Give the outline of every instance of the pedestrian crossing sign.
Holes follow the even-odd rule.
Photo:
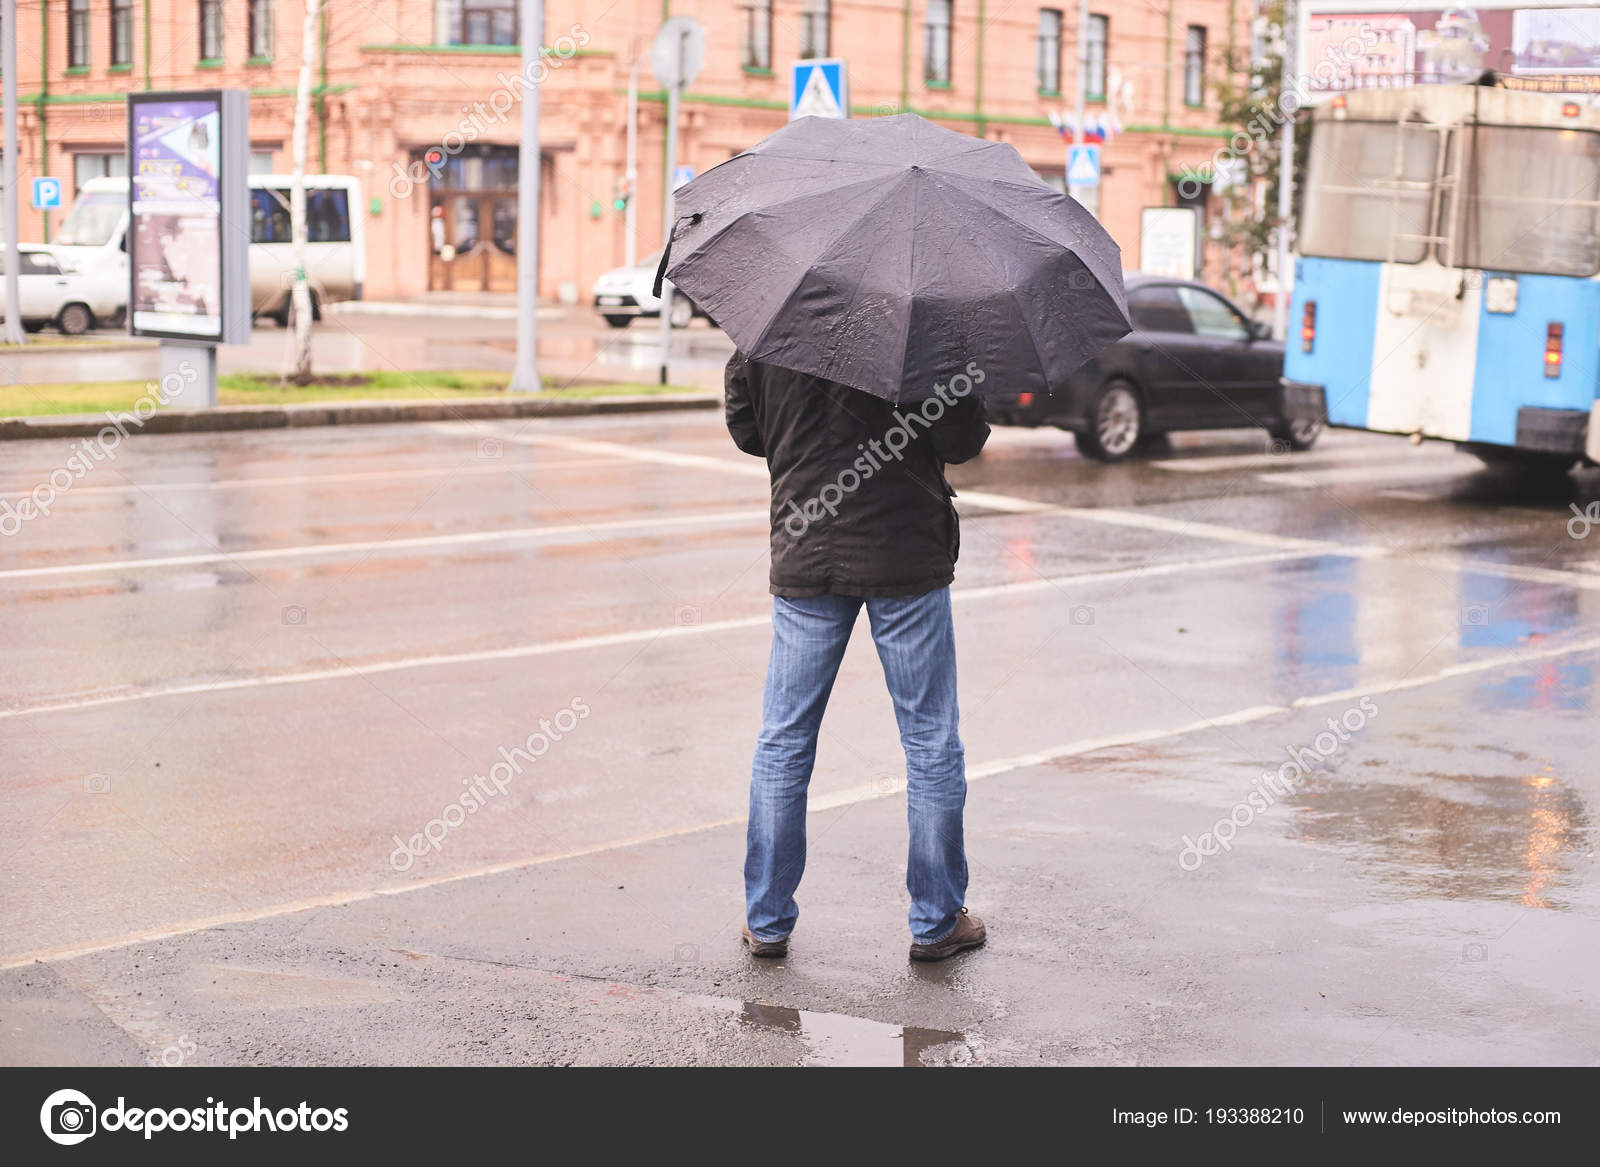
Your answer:
[[[790,120],[808,116],[847,118],[849,114],[848,84],[845,61],[838,59],[809,59],[795,62],[793,66],[791,93]]]
[[[1100,182],[1101,168],[1100,145],[1091,143],[1069,145],[1066,173],[1068,186],[1079,187],[1097,186]]]

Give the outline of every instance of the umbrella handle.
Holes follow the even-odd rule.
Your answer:
[[[678,233],[678,226],[686,220],[692,225],[699,223],[704,217],[703,213],[697,212],[690,215],[682,216],[675,221],[672,231],[664,246],[662,256],[655,275],[652,291],[652,295],[659,299],[662,294],[663,281],[670,261],[671,247]]]

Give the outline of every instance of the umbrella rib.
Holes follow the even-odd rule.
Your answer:
[[[1082,263],[1082,259],[1065,247],[1043,235],[1034,228],[1015,219],[990,203],[980,200],[969,191],[959,190],[961,196],[985,209],[999,214],[1018,227],[1048,244],[1068,253]],[[1034,354],[1046,391],[1050,392],[1050,378],[1048,365],[1038,347],[1033,328],[1023,328]],[[1007,286],[1006,293],[1016,308],[1020,320],[1026,321],[1027,315],[1017,297],[1016,288]],[[978,253],[996,274],[1003,277],[1006,273],[995,265],[986,250],[979,248]]]
[[[769,319],[749,354],[756,359],[754,349],[759,348],[773,322],[779,318],[787,309],[807,277],[816,266],[815,262],[804,269],[777,309]],[[864,220],[899,190],[898,185],[889,185],[882,195],[873,201],[837,232],[829,242],[829,249],[848,231]],[[848,318],[849,313],[845,313],[830,334]],[[855,294],[859,289],[859,281],[852,293],[850,302],[854,304]],[[816,252],[819,261],[828,249],[824,248]]]
[[[1035,225],[1028,223],[995,204],[980,199],[970,191],[962,190],[964,195],[1012,223],[1021,229],[1054,246],[1070,251],[1094,277],[1104,290],[1110,291],[1104,280],[1093,271],[1083,256],[1063,243],[1048,236]],[[964,177],[960,176],[941,175],[941,178],[957,185],[964,184]]]
[[[693,250],[673,264],[674,268],[699,256],[722,237],[727,232],[751,215],[773,213],[792,199],[784,199],[779,201],[743,210],[698,243]],[[851,191],[858,187],[879,185],[882,181],[881,177],[866,178],[822,191],[793,196],[793,199],[814,198],[823,195],[835,195]],[[857,220],[841,226],[840,233],[856,224]],[[863,216],[876,207],[875,203],[863,212]]]

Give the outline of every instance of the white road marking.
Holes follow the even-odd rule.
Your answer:
[[[153,929],[84,943],[0,957],[0,972],[40,962],[57,962],[192,934],[218,927],[256,922],[319,908],[340,906],[442,886],[742,824],[746,819],[741,815],[545,854],[536,855],[412,881],[401,886],[352,889],[238,912],[187,920]],[[1427,685],[1464,675],[1514,667],[1547,659],[1600,650],[1600,637],[1557,648],[1512,653],[1452,666],[1429,674],[1296,699],[1287,706],[1261,704],[1174,726],[1081,739],[1039,751],[1004,757],[968,769],[968,781],[977,781],[1075,756],[1128,745],[1177,739],[1210,729],[1249,723],[1297,710]],[[812,813],[899,795],[897,785],[887,790],[874,784],[811,798],[807,810]]]
[[[81,710],[168,697],[360,678],[406,670],[524,658],[618,646],[768,625],[770,613],[758,615],[690,625],[670,625],[467,652],[412,657],[352,666],[210,681],[130,691],[116,691],[0,710],[0,719]],[[1296,553],[1279,553],[1184,561],[1031,580],[951,591],[957,602],[1008,594],[1169,575],[1188,570],[1217,570],[1294,558]]]
[[[1254,546],[1301,550],[1317,549],[1327,553],[1360,556],[1376,554],[1378,550],[1296,538],[1138,512],[1107,508],[1078,508],[968,488],[959,492],[957,501],[1004,513],[1070,516],[1109,525],[1152,530]],[[740,463],[729,458],[679,453],[595,440],[526,433],[507,436],[506,440],[559,447],[574,452],[609,454],[622,458],[721,471],[766,479],[768,474],[764,461],[752,458]]]
[[[1318,695],[1299,698],[1291,702],[1294,708],[1306,708],[1355,700],[1363,696],[1378,695],[1421,687],[1435,682],[1512,667],[1517,667],[1600,649],[1600,638],[1590,638],[1560,646],[1538,649],[1532,648],[1502,655],[1461,662],[1442,668],[1433,673],[1417,676],[1407,676]]]
[[[319,475],[311,474],[229,479],[88,485],[76,484],[58,496],[58,500],[93,494],[133,494],[151,492],[250,489],[266,486],[312,486],[369,481],[386,482],[404,479],[447,478],[461,475],[506,474],[518,471],[563,470],[615,465],[614,458],[586,458],[534,463],[508,463],[465,466],[345,472]],[[20,499],[29,496],[29,490],[0,493],[0,499]]]
[[[1283,487],[1314,488],[1385,481],[1402,481],[1452,478],[1481,471],[1481,464],[1452,460],[1441,464],[1425,464],[1405,466],[1394,464],[1313,471],[1254,475],[1256,480],[1271,485]]]
[[[141,569],[291,559],[372,551],[387,552],[404,549],[468,545],[534,539],[564,535],[703,526],[770,519],[766,508],[684,515],[662,515],[633,519],[557,524],[542,526],[356,542],[310,544],[200,554],[64,564],[0,571],[0,579],[29,578],[128,571]]]
[[[1363,558],[1386,553],[1382,548],[1305,539],[1141,512],[1095,508],[1067,508],[1062,512],[1073,517],[1107,524],[1248,545]]]
[[[1271,468],[1290,470],[1326,464],[1348,465],[1359,462],[1404,462],[1427,458],[1452,457],[1456,451],[1431,448],[1412,449],[1398,443],[1389,445],[1340,450],[1321,450],[1314,452],[1202,456],[1156,460],[1149,464],[1165,471],[1187,473],[1202,473]]]

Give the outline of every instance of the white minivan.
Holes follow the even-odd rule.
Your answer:
[[[307,275],[310,286],[314,318],[320,318],[321,305],[362,298],[365,274],[364,219],[359,181],[350,176],[306,175]],[[63,265],[99,278],[104,287],[115,289],[117,304],[93,305],[96,319],[114,319],[125,313],[128,290],[126,235],[128,223],[128,178],[103,176],[85,182],[51,246]],[[252,313],[288,324],[293,269],[289,211],[291,175],[250,175],[251,245],[249,249]],[[103,278],[113,272],[121,278]]]

